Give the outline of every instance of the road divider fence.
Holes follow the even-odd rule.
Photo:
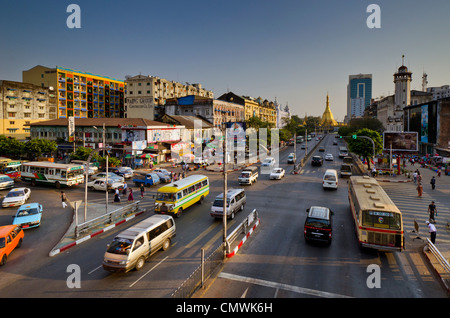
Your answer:
[[[201,249],[201,265],[172,293],[171,298],[190,298],[199,288],[204,286],[205,281],[223,265],[226,258],[229,258],[233,256],[251,234],[260,222],[257,210],[255,208],[227,237],[225,242],[213,251],[209,256],[205,258],[205,253],[204,249]],[[244,237],[232,251],[231,247],[243,233]]]

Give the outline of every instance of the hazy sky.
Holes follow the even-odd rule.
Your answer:
[[[22,71],[39,64],[50,67],[59,66],[121,79],[128,75],[150,75],[181,82],[200,83],[207,89],[213,91],[216,98],[229,91],[239,94],[271,100],[277,99],[282,105],[288,103],[293,114],[320,116],[324,111],[327,91],[330,96],[331,109],[336,119],[342,121],[346,113],[348,75],[368,72],[373,75],[373,97],[394,93],[393,74],[402,62],[402,54],[405,54],[405,64],[413,73],[412,89],[420,89],[423,70],[428,74],[429,86],[450,85],[450,1],[446,0],[341,0],[318,0],[314,1],[292,0],[267,1],[263,0],[159,0],[90,0],[39,0],[2,0],[0,15],[1,44],[0,55],[0,79],[22,81]],[[365,10],[373,2],[381,7],[381,29],[369,29],[365,23],[369,15]],[[66,11],[68,5],[74,3],[81,7],[81,29],[69,29],[65,23],[69,15]]]

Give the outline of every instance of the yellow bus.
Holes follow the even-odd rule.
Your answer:
[[[404,249],[404,235],[402,217],[402,213],[392,201],[375,179],[367,176],[351,176],[349,182],[348,193],[348,197],[354,222],[355,229],[360,246],[385,251],[400,251]]]
[[[161,187],[157,191],[155,203],[155,212],[163,214],[167,213],[175,216],[180,217],[185,209],[198,202],[202,204],[204,199],[209,193],[209,181],[207,176],[201,175],[191,175],[182,180],[176,181]]]

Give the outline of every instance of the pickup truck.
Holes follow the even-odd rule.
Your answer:
[[[134,184],[138,187],[142,184],[147,187],[158,184],[160,183],[160,179],[156,173],[148,173],[144,176],[143,176],[133,179]]]
[[[99,179],[92,181],[87,184],[88,189],[92,190],[105,191],[106,191],[106,179]],[[108,180],[108,185],[107,189],[113,191],[117,189],[122,190],[124,186],[124,182],[119,182],[116,180]]]

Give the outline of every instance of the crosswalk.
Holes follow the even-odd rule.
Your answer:
[[[450,243],[450,232],[446,225],[449,219],[448,207],[425,192],[423,193],[422,197],[419,197],[416,189],[416,185],[411,182],[407,183],[403,183],[379,182],[385,191],[400,210],[402,212],[403,218],[404,234],[414,238],[417,234],[413,232],[415,230],[414,223],[415,220],[419,226],[419,231],[420,237],[424,239],[429,236],[427,225],[425,223],[428,219],[428,205],[434,200],[438,211],[437,216],[435,216],[437,233],[437,243]]]

